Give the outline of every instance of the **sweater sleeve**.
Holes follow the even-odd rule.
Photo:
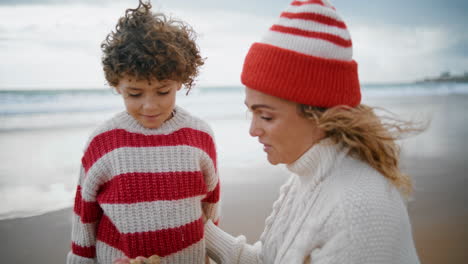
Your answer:
[[[86,152],[82,162],[82,163],[75,199],[72,222],[71,249],[67,256],[67,264],[91,264],[96,263],[96,247],[97,225],[102,216],[102,210],[96,200],[98,185],[97,177],[88,171],[86,173]],[[99,171],[103,172],[100,168]]]
[[[207,251],[210,258],[220,264],[229,264],[240,263],[247,264],[260,263],[261,242],[258,242],[253,245],[247,244],[244,236],[234,237],[225,232],[215,225],[214,225],[212,221],[208,221],[205,225],[205,235]]]
[[[220,185],[219,176],[217,168],[217,156],[215,143],[211,132],[210,130],[211,134],[207,143],[206,141],[206,150],[209,155],[202,158],[201,165],[203,174],[207,190],[207,193],[205,197],[202,201],[202,206],[203,212],[207,219],[211,220],[217,225],[219,221],[220,213],[219,207],[220,195]]]
[[[218,224],[220,215],[219,210],[220,187],[219,181],[218,181],[215,188],[207,194],[206,198],[202,200],[202,206],[203,212],[207,219],[209,219],[213,221],[216,225]]]

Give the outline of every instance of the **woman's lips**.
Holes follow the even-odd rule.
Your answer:
[[[263,149],[266,153],[267,152],[272,148],[272,146],[267,144],[262,144],[264,145]]]

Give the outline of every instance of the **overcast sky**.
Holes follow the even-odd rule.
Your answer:
[[[137,0],[0,0],[0,89],[32,88],[103,88],[105,84],[100,63],[100,44],[114,26],[118,18],[123,15],[126,8],[137,6]],[[468,71],[468,0],[443,1],[425,0],[396,0],[392,1],[374,0],[331,0],[347,24],[352,36],[355,59],[359,65],[361,83],[406,82],[439,75],[443,71],[449,71],[455,74],[461,74]],[[204,56],[208,58],[199,78],[198,85],[203,86],[228,85],[240,85],[239,77],[243,59],[250,45],[260,37],[276,20],[281,11],[291,1],[267,0],[240,0],[234,1],[212,0],[185,1],[181,0],[152,0],[154,10],[168,13],[190,23],[199,34],[198,42]]]

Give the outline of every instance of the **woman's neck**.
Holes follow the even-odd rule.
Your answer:
[[[320,180],[333,164],[342,148],[331,140],[326,138],[315,144],[308,150],[298,159],[294,162],[287,165],[287,169],[293,173],[299,176],[303,184],[312,180]]]

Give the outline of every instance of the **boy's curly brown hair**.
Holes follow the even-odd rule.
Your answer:
[[[134,77],[140,80],[150,80],[155,78],[159,81],[168,79],[181,82],[189,91],[194,84],[194,78],[199,74],[198,67],[204,64],[204,59],[200,56],[200,52],[195,42],[196,34],[189,25],[181,21],[170,18],[161,13],[151,13],[151,3],[144,3],[140,0],[137,9],[127,9],[124,16],[120,18],[115,28],[106,38],[101,47],[103,53],[102,62],[106,80],[113,87],[117,86],[121,78],[127,75]]]

